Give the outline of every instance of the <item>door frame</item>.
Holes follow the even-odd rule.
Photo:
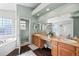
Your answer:
[[[17,48],[19,48],[18,54],[19,53],[20,55],[20,49],[21,51],[20,45],[21,47],[20,35],[20,19],[30,20],[29,21],[29,44],[31,44],[31,19],[29,18],[21,17],[16,18],[18,19],[18,20],[17,24],[18,23],[17,27],[18,25],[17,31],[18,29],[17,34],[18,32],[17,37],[18,35],[17,40]]]

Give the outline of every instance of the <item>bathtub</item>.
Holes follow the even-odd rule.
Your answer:
[[[1,40],[0,38],[0,56],[5,56],[9,54],[11,52],[16,48],[16,39],[14,38],[9,38],[7,39],[3,39]]]

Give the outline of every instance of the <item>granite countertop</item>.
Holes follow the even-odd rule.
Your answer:
[[[42,39],[47,41],[51,41],[51,38],[49,37],[48,36],[46,33],[34,33],[36,34],[32,34],[40,37],[42,38]]]
[[[67,39],[55,38],[51,38],[52,40],[60,42],[67,44],[73,45],[74,46],[79,47],[79,43],[77,41],[73,40]]]
[[[35,35],[40,37],[44,40],[52,42],[51,41],[53,40],[64,43],[69,44],[74,46],[79,47],[79,43],[77,41],[69,39],[64,39],[66,38],[62,39],[57,37],[50,37],[52,38],[48,37],[49,36],[45,33],[35,33],[32,35]]]

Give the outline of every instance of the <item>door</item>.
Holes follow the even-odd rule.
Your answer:
[[[59,42],[58,47],[58,55],[61,56],[75,56],[75,46],[72,45]]]
[[[29,42],[29,20],[25,19],[20,19],[20,37],[21,45],[27,42]]]
[[[75,56],[75,51],[73,51],[66,49],[62,47],[59,47],[59,48],[58,52],[59,50],[58,55],[61,56]]]

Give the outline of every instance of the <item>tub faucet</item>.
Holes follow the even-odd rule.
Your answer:
[[[5,43],[2,41],[0,41],[1,43]]]

